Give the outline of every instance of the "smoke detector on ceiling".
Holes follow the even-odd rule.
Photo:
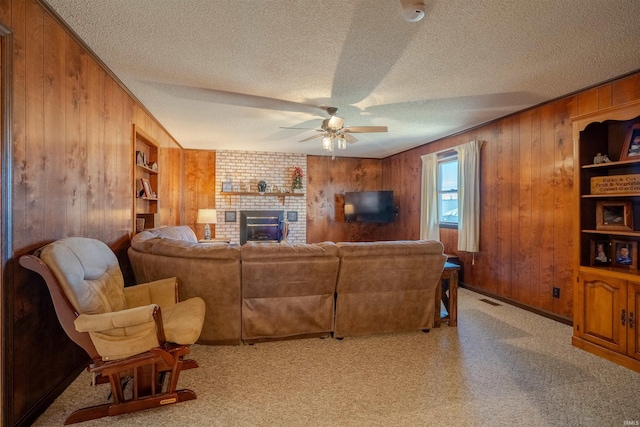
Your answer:
[[[408,22],[416,22],[421,20],[425,15],[425,6],[423,2],[410,2],[404,3],[404,1],[402,5],[403,11],[403,15],[404,19]]]

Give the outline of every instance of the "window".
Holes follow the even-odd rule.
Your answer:
[[[441,158],[438,161],[438,201],[439,223],[445,225],[458,225],[458,160],[456,155]]]

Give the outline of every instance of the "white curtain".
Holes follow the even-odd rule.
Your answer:
[[[420,238],[424,240],[440,240],[439,230],[438,207],[438,189],[437,185],[438,165],[437,153],[436,153],[421,156],[423,166],[422,171],[421,202]]]
[[[483,141],[472,141],[455,148],[458,155],[458,251],[475,252],[479,252],[479,226],[480,204],[480,149]]]

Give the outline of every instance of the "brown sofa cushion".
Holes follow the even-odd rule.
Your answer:
[[[242,246],[241,255],[243,260],[265,259],[288,258],[315,257],[338,256],[338,249],[335,243],[329,242],[325,242],[314,244],[304,244],[300,243],[296,244],[264,243],[249,242]]]
[[[341,242],[337,244],[341,263],[337,289],[337,293],[386,292],[416,289],[435,288],[436,279],[440,277],[446,258],[443,254],[443,244],[438,241],[421,241],[350,242]]]
[[[250,243],[242,247],[241,253],[242,283],[242,338],[246,341],[287,337],[298,335],[328,335],[333,329],[335,286],[339,263],[336,244],[329,242],[317,244]]]
[[[340,267],[336,289],[336,308],[334,337],[340,337],[384,332],[428,329],[433,326],[435,307],[435,291],[443,269],[446,257],[443,253],[443,244],[437,241],[391,241],[387,242],[355,243],[338,243],[340,258]]]
[[[202,244],[179,240],[167,239],[160,239],[155,242],[151,251],[152,254],[173,257],[197,259],[239,259],[240,255],[240,248],[232,246],[226,243]]]

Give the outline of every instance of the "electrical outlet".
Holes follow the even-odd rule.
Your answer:
[[[559,298],[560,296],[560,288],[556,287],[553,287],[553,297],[555,298]]]

